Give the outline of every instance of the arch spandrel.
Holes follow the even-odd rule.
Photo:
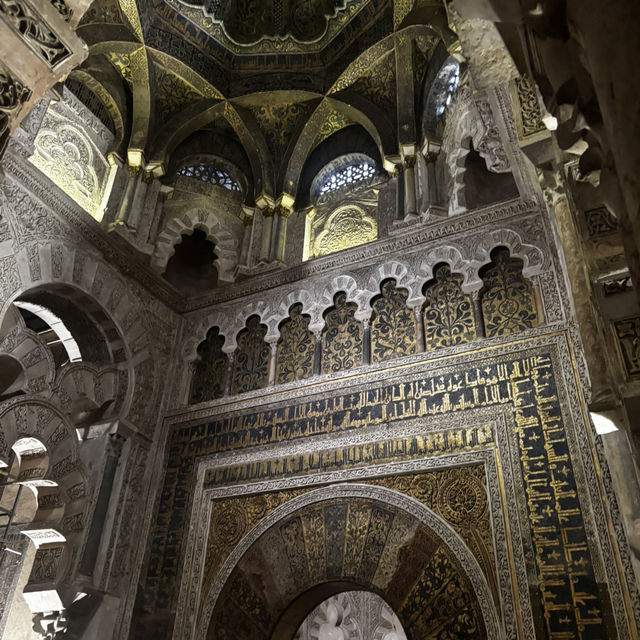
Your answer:
[[[380,595],[397,614],[409,638],[425,638],[429,629],[439,628],[443,634],[434,637],[487,638],[503,638],[493,596],[478,562],[458,533],[439,515],[415,499],[380,486],[349,484],[311,491],[301,490],[241,498],[244,503],[228,509],[213,509],[209,544],[220,550],[232,548],[223,564],[221,554],[213,562],[211,552],[207,556],[205,576],[209,576],[204,589],[197,638],[283,638],[293,634],[308,612],[330,594],[352,589],[367,589]],[[292,613],[289,608],[312,590],[317,590],[318,599],[306,598],[305,606]],[[241,604],[245,613],[239,618]]]

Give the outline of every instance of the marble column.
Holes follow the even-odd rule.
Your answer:
[[[415,170],[416,156],[406,156],[404,159],[404,214],[405,218],[417,215],[416,182],[415,177]]]
[[[239,260],[239,264],[243,266],[248,266],[249,256],[249,252],[251,241],[252,227],[254,219],[253,212],[249,213],[250,209],[243,207],[243,214],[242,218],[243,224],[243,233],[240,256]]]

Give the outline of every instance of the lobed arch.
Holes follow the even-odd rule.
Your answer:
[[[276,326],[279,327],[283,322],[289,318],[290,310],[293,305],[298,304],[302,304],[302,313],[310,315],[311,319],[310,325],[315,326],[322,317],[322,312],[318,313],[318,309],[313,297],[307,290],[297,290],[286,295],[280,302],[275,313],[276,319]]]
[[[360,320],[360,316],[366,317],[367,311],[367,306],[363,299],[366,294],[358,285],[354,277],[350,275],[341,275],[335,277],[326,285],[318,303],[319,311],[319,317],[323,318],[325,311],[333,307],[336,294],[342,291],[346,294],[348,302],[354,302],[359,306],[355,316]],[[322,322],[324,325],[324,318]]]
[[[0,353],[7,358],[12,358],[18,362],[23,372],[23,383],[20,388],[21,392],[39,393],[46,394],[50,392],[54,382],[56,368],[53,355],[40,336],[26,327],[24,320],[16,308],[11,307],[5,319],[6,333],[0,335]]]
[[[207,237],[215,246],[217,259],[212,263],[217,267],[219,278],[224,281],[229,282],[233,281],[234,277],[233,271],[237,265],[240,242],[224,225],[220,217],[211,211],[197,207],[185,210],[182,215],[170,218],[159,232],[155,251],[151,259],[151,266],[159,273],[164,271],[170,258],[173,254],[176,246],[181,240],[181,235],[191,235],[196,228],[204,231]]]
[[[500,134],[494,122],[490,103],[484,95],[474,95],[470,86],[466,85],[457,90],[449,109],[445,124],[442,145],[446,188],[449,199],[449,215],[461,214],[471,208],[478,208],[491,202],[515,197],[518,193],[510,166],[503,148]],[[487,172],[495,178],[500,174],[513,178],[509,184],[501,181],[498,194],[493,194],[491,200],[480,204],[469,201],[466,180],[468,158],[472,150],[480,164],[477,168]]]
[[[259,315],[262,322],[269,327],[268,340],[277,340],[279,324],[288,317],[290,307],[297,302],[303,304],[304,313],[311,315],[310,329],[318,333],[324,326],[323,313],[333,306],[335,294],[343,290],[347,295],[348,300],[358,304],[358,318],[368,318],[371,300],[380,293],[380,285],[385,279],[394,278],[397,286],[409,291],[408,306],[417,306],[424,302],[423,288],[426,283],[434,278],[434,267],[445,262],[453,272],[463,275],[462,289],[466,293],[471,293],[483,287],[478,271],[491,261],[490,252],[500,245],[508,248],[512,257],[523,260],[523,276],[530,278],[540,275],[549,265],[550,257],[541,249],[532,244],[523,242],[519,234],[509,228],[477,235],[471,244],[451,243],[435,246],[424,253],[415,265],[397,260],[392,260],[376,266],[362,274],[342,274],[320,282],[315,295],[306,289],[287,289],[272,299],[255,301],[238,308],[228,307],[226,312],[215,310],[202,318],[187,332],[193,337],[186,342],[183,352],[185,359],[190,361],[196,358],[196,346],[204,340],[207,332],[214,325],[219,327],[226,340],[224,350],[230,353],[235,347],[235,335],[243,328],[247,317],[254,314]]]
[[[386,280],[391,279],[395,280],[397,288],[407,289],[409,295],[407,301],[407,306],[414,306],[422,303],[424,297],[421,292],[421,288],[420,284],[410,272],[408,266],[399,261],[395,260],[380,264],[375,271],[370,277],[365,290],[366,291],[365,304],[370,307],[373,299],[380,294],[380,288],[382,283]]]
[[[231,353],[235,347],[235,337],[231,340],[231,336],[236,336],[240,328],[235,329],[235,318],[231,318],[228,314],[221,312],[214,312],[214,313],[196,323],[190,324],[185,324],[184,333],[190,337],[185,342],[182,349],[182,356],[184,361],[192,365],[198,358],[197,347],[205,340],[209,330],[214,327],[218,327],[220,335],[225,338],[225,343],[222,348],[225,353]]]
[[[449,203],[449,215],[465,212],[468,209],[464,187],[464,170],[466,158],[471,150],[475,115],[470,90],[465,87],[459,89],[448,110],[444,132],[442,146],[444,153],[445,186]]]
[[[426,282],[434,278],[434,268],[439,264],[444,263],[448,264],[452,272],[463,274],[464,278],[462,285],[463,289],[468,292],[479,286],[479,277],[477,274],[478,267],[467,260],[463,255],[462,248],[456,245],[442,245],[429,250],[421,261],[418,271],[422,278],[421,291]]]
[[[235,349],[237,345],[236,341],[239,333],[245,328],[247,320],[253,316],[258,316],[260,324],[267,325],[267,332],[265,335],[265,341],[271,341],[276,340],[278,336],[278,327],[276,319],[272,314],[269,305],[262,300],[258,300],[245,305],[235,314],[235,326],[234,333],[230,341],[230,347],[232,343]]]
[[[490,253],[499,246],[505,246],[509,251],[511,256],[523,260],[523,276],[528,277],[539,275],[551,264],[549,258],[539,247],[523,242],[520,234],[511,229],[499,229],[483,234],[478,240],[472,260],[478,265],[478,269],[491,260]]]
[[[196,626],[184,635],[176,630],[173,638],[214,638],[213,632],[224,632],[224,626],[215,627],[216,619],[225,621],[218,614],[226,605],[229,594],[229,585],[241,579],[243,563],[259,552],[261,545],[277,539],[276,531],[306,514],[310,517],[327,505],[346,505],[355,502],[365,507],[388,509],[404,518],[416,528],[412,532],[427,532],[460,573],[472,596],[474,611],[478,611],[484,633],[480,633],[475,637],[502,640],[505,634],[486,579],[475,557],[457,533],[441,517],[416,500],[393,490],[378,486],[347,483],[316,489],[287,501],[259,522],[235,547],[222,566],[208,592],[202,595],[201,614]],[[405,629],[411,628],[395,605],[408,595],[391,589],[392,585],[379,577],[374,581],[375,575],[368,578],[359,573],[357,578],[345,571],[343,565],[338,571],[329,573],[326,564],[308,581],[282,591],[282,596],[272,595],[269,602],[274,610],[267,613],[275,622],[268,636],[280,640],[293,636],[304,616],[329,595],[354,588],[371,590],[384,598],[394,609]],[[399,545],[395,557],[391,550],[389,556],[394,559],[396,571],[400,567],[402,555],[413,552],[411,536],[390,543]],[[283,573],[277,575],[270,573],[262,577],[268,584],[288,584]],[[291,607],[306,594],[304,606],[296,608],[298,613],[291,616]],[[285,570],[279,564],[278,571]]]
[[[89,364],[82,362],[69,364],[59,372],[54,383],[52,397],[67,414],[72,423],[77,429],[86,428],[91,425],[117,416],[121,407],[123,399],[119,394],[120,372],[117,368],[113,367],[99,369]]]

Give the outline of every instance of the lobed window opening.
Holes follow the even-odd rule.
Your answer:
[[[369,179],[375,174],[375,167],[371,164],[367,162],[356,164],[352,164],[334,173],[327,178],[320,189],[320,195],[337,190],[348,184],[352,184],[358,182]]]
[[[200,164],[196,165],[185,166],[177,170],[176,175],[181,176],[185,176],[190,178],[199,179],[214,185],[221,186],[231,191],[241,192],[241,189],[239,185],[230,175],[227,171],[216,166]]]

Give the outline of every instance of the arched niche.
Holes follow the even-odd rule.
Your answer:
[[[348,484],[315,490],[292,499],[276,509],[245,536],[228,556],[205,598],[202,619],[195,637],[211,640],[267,638],[275,640],[292,640],[306,616],[326,599],[346,591],[367,590],[383,598],[396,613],[409,640],[429,637],[429,630],[437,628],[453,637],[474,640],[503,638],[504,634],[488,585],[476,559],[457,533],[438,515],[415,500],[390,489],[368,485]],[[243,515],[231,511],[225,515],[225,529],[237,530],[232,520]]]

